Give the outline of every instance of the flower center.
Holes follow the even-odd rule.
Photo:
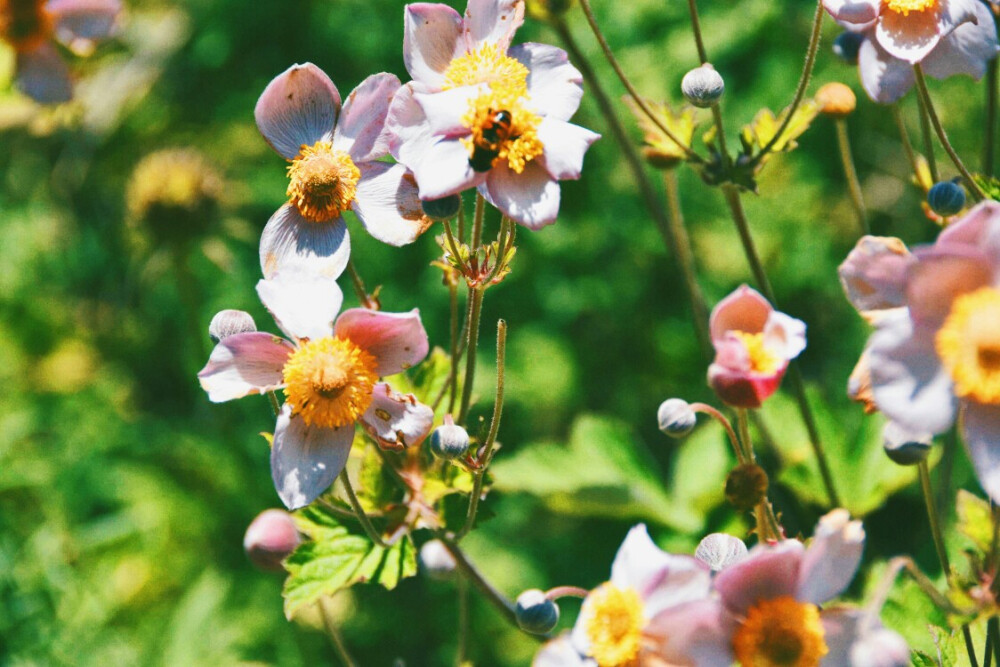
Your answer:
[[[470,101],[469,110],[462,119],[463,125],[471,130],[471,135],[461,139],[470,152],[470,165],[476,172],[485,172],[505,160],[509,168],[516,173],[522,173],[527,163],[543,153],[543,146],[537,135],[537,127],[542,118],[523,107],[519,98],[511,95],[488,92]]]
[[[935,338],[935,346],[938,354],[954,381],[956,395],[986,404],[1000,405],[1000,291],[987,287],[960,296],[955,299],[949,314]]]
[[[754,334],[738,331],[733,332],[743,342],[748,354],[752,372],[763,374],[773,374],[781,368],[782,360],[765,347],[763,333]]]
[[[760,601],[748,611],[746,618],[733,637],[733,647],[736,658],[742,667],[816,667],[828,651],[818,609],[815,605],[799,602],[788,595],[778,598]]]
[[[49,38],[52,32],[53,24],[52,17],[45,8],[45,0],[0,0],[0,38],[10,44],[18,51],[30,51]]]
[[[910,12],[924,12],[925,10],[937,8],[937,0],[885,0],[885,7],[894,12],[903,14],[903,16],[908,16]]]
[[[337,217],[352,204],[356,195],[356,187],[360,177],[360,171],[346,152],[333,149],[330,142],[320,141],[311,146],[302,145],[298,155],[288,168],[289,183],[286,193],[290,202],[296,206],[304,218],[312,222],[324,222]]]
[[[639,654],[641,633],[645,623],[642,600],[636,591],[629,589],[623,590],[616,587],[610,582],[606,582],[590,593],[588,597],[588,617],[585,623],[586,633],[591,643],[590,654],[600,667],[621,667],[634,664]]]
[[[304,343],[289,357],[283,369],[286,397],[294,413],[301,416],[307,425],[335,428],[354,423],[368,408],[372,400],[372,392],[377,379],[375,357],[346,338],[326,337]]]
[[[487,83],[496,90],[504,90],[522,95],[527,93],[526,81],[529,71],[525,65],[501,52],[496,45],[485,44],[478,49],[452,60],[444,74],[445,80],[442,86],[444,90],[465,86]]]

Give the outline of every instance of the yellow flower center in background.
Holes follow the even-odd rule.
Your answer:
[[[51,15],[45,8],[46,0],[0,0],[0,39],[9,43],[18,51],[24,52],[32,50],[50,37],[53,29],[53,23]]]
[[[585,622],[586,633],[591,643],[590,654],[600,667],[623,667],[635,664],[639,653],[642,630],[645,624],[642,601],[637,592],[631,589],[622,590],[616,587],[610,582],[606,582],[588,595],[588,617]]]
[[[298,155],[288,168],[289,183],[286,193],[290,202],[296,206],[304,218],[312,222],[324,222],[337,217],[350,206],[356,195],[356,187],[361,175],[359,170],[346,152],[333,149],[330,142],[320,141],[311,146],[303,145]]]
[[[758,602],[748,611],[746,619],[733,636],[733,648],[737,661],[744,667],[816,667],[828,651],[818,609],[815,605],[799,602],[788,596]]]
[[[753,373],[770,374],[777,372],[782,364],[782,360],[767,349],[764,344],[764,333],[753,334],[739,331],[734,331],[733,333],[740,338],[746,348]]]
[[[937,0],[885,0],[885,6],[890,10],[908,16],[910,12],[922,12],[929,9],[933,9],[937,7]]]
[[[306,342],[290,356],[283,369],[286,398],[294,413],[301,416],[307,425],[335,428],[353,423],[371,406],[373,387],[378,380],[375,357],[349,340],[336,337],[326,337]]]
[[[1000,291],[993,288],[983,288],[956,298],[949,314],[935,338],[935,349],[954,381],[956,395],[987,404],[1000,404]]]
[[[457,87],[487,83],[495,90],[522,95],[527,93],[526,81],[529,71],[522,63],[500,51],[496,45],[485,44],[478,49],[452,60],[444,74],[445,80],[442,86],[445,90]]]

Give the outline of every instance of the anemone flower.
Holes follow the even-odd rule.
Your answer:
[[[528,43],[509,47],[514,32],[523,20],[523,0],[469,0],[464,18],[447,5],[422,3],[408,5],[405,12],[404,62],[413,79],[395,96],[389,116],[390,149],[394,157],[412,170],[423,200],[439,199],[476,186],[484,198],[512,219],[534,230],[555,221],[560,206],[560,180],[580,178],[585,151],[600,135],[568,122],[582,98],[582,77],[561,49],[543,44]]]
[[[80,55],[85,55],[92,51],[96,43],[111,36],[115,31],[121,7],[120,0],[0,0],[0,40],[9,44],[16,51],[16,84],[25,94],[44,105],[69,101],[72,97],[72,80],[68,66],[61,57],[54,42],[59,41]]]
[[[285,270],[306,271],[335,278],[345,269],[351,248],[343,213],[351,209],[372,237],[397,247],[414,241],[429,225],[418,198],[416,185],[404,166],[379,161],[388,154],[388,138],[384,131],[389,105],[400,84],[396,76],[382,72],[368,77],[351,92],[342,108],[339,90],[323,71],[311,63],[292,66],[269,83],[256,104],[255,117],[260,132],[276,152],[289,161],[287,202],[271,217],[262,234],[260,245],[261,265],[265,278]]]
[[[761,294],[746,285],[742,285],[714,307],[710,320],[710,332],[716,356],[708,371],[708,383],[724,402],[735,407],[755,408],[776,391],[791,359],[797,357],[805,347],[805,323],[775,310]]]
[[[401,372],[422,360],[428,352],[428,339],[416,309],[406,313],[387,313],[360,308],[350,309],[337,316],[344,297],[334,282],[312,276],[280,274],[258,282],[257,293],[290,341],[261,331],[231,335],[219,341],[198,377],[210,400],[216,403],[283,388],[286,399],[278,414],[271,451],[272,476],[279,496],[290,510],[308,505],[334,481],[346,464],[358,422],[383,448],[400,448],[417,444],[427,435],[433,423],[433,411],[410,395],[399,394],[378,378]]]

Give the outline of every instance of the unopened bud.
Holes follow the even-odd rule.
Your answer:
[[[814,99],[818,106],[821,113],[835,117],[845,117],[855,110],[857,101],[854,92],[845,84],[837,82],[832,82],[822,86],[817,92]]]
[[[709,64],[707,63],[689,71],[683,78],[681,84],[682,93],[689,102],[698,108],[709,108],[718,103],[724,93],[725,85],[721,75]]]
[[[863,33],[845,31],[836,38],[833,43],[832,49],[835,55],[847,64],[853,65],[857,64],[859,50],[861,45],[865,38]]]
[[[470,439],[466,430],[461,426],[446,423],[440,426],[433,431],[430,438],[430,450],[437,457],[449,460],[457,459],[465,455],[470,445]]]
[[[890,421],[885,424],[883,432],[883,445],[887,456],[894,462],[900,465],[916,465],[926,460],[932,445],[933,437],[930,433],[920,434],[910,432],[895,422]]]
[[[748,549],[743,541],[730,535],[722,533],[713,533],[702,539],[695,551],[695,558],[706,564],[714,571],[719,571],[730,565],[740,561],[747,555]]]
[[[245,534],[243,546],[251,562],[259,569],[266,571],[283,571],[282,561],[296,549],[301,540],[293,519],[289,513],[278,509],[270,509],[261,513],[251,522]]]
[[[966,194],[962,186],[952,181],[942,181],[933,185],[928,192],[927,199],[928,204],[935,213],[941,216],[951,216],[957,214],[966,206]]]
[[[456,565],[455,559],[440,540],[433,539],[427,542],[420,548],[419,559],[425,573],[431,578],[437,580],[448,580],[454,572]]]
[[[556,625],[559,619],[559,607],[555,602],[547,598],[543,591],[536,589],[529,589],[520,594],[516,601],[515,609],[516,619],[520,628],[527,632],[534,634],[545,634],[552,630]]]
[[[663,402],[659,407],[657,413],[659,428],[663,433],[673,438],[682,438],[688,435],[696,425],[697,418],[689,403],[680,398],[672,398]]]
[[[769,483],[767,474],[761,467],[755,464],[741,464],[731,471],[727,478],[725,486],[725,495],[728,502],[739,510],[748,510],[753,508],[766,498]]]
[[[441,221],[450,220],[456,216],[461,206],[462,201],[460,196],[456,194],[433,200],[421,201],[422,208],[425,215],[432,220],[437,221]]]
[[[230,336],[238,334],[258,331],[251,315],[245,311],[230,309],[218,312],[212,319],[208,328],[210,338],[215,344]]]

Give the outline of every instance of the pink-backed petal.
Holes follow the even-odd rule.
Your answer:
[[[489,90],[486,84],[474,86],[464,86],[439,92],[421,92],[414,89],[413,98],[420,106],[424,112],[427,124],[432,134],[447,137],[469,136],[470,130],[463,123],[463,117],[468,113],[470,102]]]
[[[993,502],[1000,502],[1000,407],[969,402],[964,404],[963,419],[964,439],[979,482]]]
[[[997,29],[992,13],[986,4],[977,2],[974,6],[976,21],[962,24],[941,40],[937,47],[922,62],[925,73],[940,80],[956,74],[966,74],[978,80],[985,74],[988,61],[997,56],[998,48]]]
[[[341,97],[335,85],[323,71],[312,63],[293,65],[269,83],[258,100],[254,112],[257,126],[268,143],[283,157],[290,160],[295,158],[303,145],[312,145],[318,141],[330,139],[341,108]]]
[[[73,87],[69,69],[53,45],[47,42],[30,51],[16,53],[16,83],[18,88],[29,97],[42,104],[56,104],[72,100]]]
[[[463,26],[467,46],[472,50],[485,43],[497,45],[501,52],[505,52],[509,46],[516,30],[524,22],[525,0],[468,0]]]
[[[405,313],[391,313],[360,308],[345,310],[337,320],[335,326],[335,334],[339,337],[349,339],[375,357],[377,364],[377,372],[380,377],[392,375],[403,371],[422,361],[427,355],[429,348],[427,335],[420,319],[419,310],[415,309]]]
[[[567,635],[562,635],[554,639],[546,642],[535,656],[532,662],[532,667],[592,667],[593,661],[586,659],[578,653]]]
[[[961,218],[948,225],[939,235],[935,245],[949,245],[962,244],[974,246],[980,246],[989,238],[1000,235],[1000,202],[986,200],[976,205]]]
[[[765,375],[732,369],[719,363],[712,363],[708,370],[708,383],[722,401],[731,406],[743,408],[757,408],[778,389],[787,367],[787,363],[773,373]]]
[[[479,184],[487,178],[487,174],[474,171],[469,162],[469,151],[458,138],[438,138],[424,145],[425,151],[415,164],[407,164],[412,170],[418,186],[420,198],[424,200],[433,200],[456,194]]]
[[[823,0],[823,5],[827,12],[836,20],[852,24],[863,24],[871,22],[877,18],[880,5],[879,0]]]
[[[443,74],[452,60],[464,51],[464,40],[459,39],[462,32],[462,18],[458,12],[445,4],[435,3],[415,3],[406,5],[404,12],[404,27],[403,50],[405,67],[413,80],[439,90],[444,82]]]
[[[523,43],[512,47],[507,54],[525,65],[529,71],[527,83],[530,107],[552,119],[568,121],[578,109],[583,93],[583,79],[581,74],[568,60],[567,54],[563,50],[553,46],[536,43]]]
[[[866,535],[859,521],[851,521],[848,512],[843,509],[835,509],[821,518],[815,530],[813,539],[804,555],[799,575],[797,600],[820,605],[842,593],[851,582],[860,563]]]
[[[346,464],[354,437],[354,424],[333,428],[307,425],[301,417],[293,414],[290,406],[285,403],[277,419],[271,451],[271,466],[272,478],[279,496],[287,508],[292,510],[307,506],[324,492],[335,480]]]
[[[757,291],[744,284],[739,287],[723,299],[713,308],[710,318],[710,331],[713,342],[719,342],[723,340],[727,332],[732,331],[744,332],[754,334],[763,332],[764,328],[773,309],[770,303]]]
[[[863,236],[838,269],[840,281],[849,301],[861,313],[884,310],[905,305],[905,284],[907,268],[914,260],[903,242],[897,238],[887,237]]]
[[[555,222],[558,215],[561,194],[559,184],[537,160],[531,160],[525,167],[522,173],[518,174],[511,170],[506,163],[502,162],[489,171],[485,183],[480,186],[479,191],[487,201],[513,220],[530,229],[536,230]],[[426,198],[422,190],[421,196]]]
[[[806,323],[778,311],[772,311],[765,325],[763,336],[763,343],[768,352],[786,361],[796,358],[806,348]]]
[[[645,612],[649,617],[664,608],[707,596],[710,584],[709,570],[702,562],[687,556],[677,556],[664,552],[655,545],[649,536],[645,525],[639,524],[631,529],[622,543],[613,561],[610,582],[621,590],[631,589],[636,591],[644,601]]]
[[[715,341],[715,347],[716,355],[714,359],[714,363],[728,370],[750,375],[752,368],[749,352],[744,341],[732,332],[727,332],[723,338]]]
[[[421,403],[411,394],[404,394],[394,391],[387,383],[377,383],[373,390],[373,400],[369,408],[361,418],[362,425],[383,449],[396,450],[419,445],[429,433],[433,425],[434,413],[430,407]]]
[[[652,653],[672,665],[730,665],[733,661],[731,638],[736,625],[734,619],[725,612],[718,600],[705,599],[688,603],[661,611],[651,619],[644,633],[654,644]]]
[[[424,215],[417,186],[413,175],[401,164],[390,164],[382,162],[359,164],[362,176],[357,186],[357,193],[352,209],[369,233],[378,240],[394,246],[410,244],[430,226],[431,220]]]
[[[830,652],[823,658],[822,667],[904,667],[910,664],[910,651],[904,639],[896,633],[883,627],[877,618],[872,618],[866,610],[839,608],[824,610],[821,614],[821,621],[824,631],[824,640]]]
[[[343,303],[343,295],[335,279],[307,274],[283,272],[259,281],[256,289],[261,300],[282,330],[293,339],[318,339],[332,335],[334,321]]]
[[[546,116],[542,120],[537,129],[539,140],[543,143],[544,151],[541,161],[549,175],[556,180],[579,179],[583,166],[584,156],[590,145],[600,138],[600,135],[573,124]]]
[[[250,332],[229,336],[215,346],[206,365],[198,374],[200,385],[207,393],[211,402],[223,402],[254,394],[259,394],[279,388],[283,383],[283,366],[295,348],[287,341],[266,332]]]
[[[696,549],[695,554],[696,558],[710,567],[711,571],[719,571],[744,559],[748,555],[748,550],[743,540],[724,533],[713,533],[702,539]]]
[[[934,346],[934,329],[915,325],[904,309],[891,311],[880,319],[878,327],[869,340],[868,352],[873,398],[879,410],[908,430],[936,434],[946,431],[954,421],[957,402],[953,393],[953,381],[941,364]]]
[[[861,44],[858,55],[858,67],[861,83],[870,99],[879,104],[890,104],[899,100],[913,87],[915,80],[912,66],[905,61],[892,56],[879,45],[872,31]]]
[[[346,151],[356,163],[368,162],[386,156],[389,151],[389,136],[385,129],[388,112],[394,95],[401,85],[399,80],[394,74],[380,73],[367,77],[348,95],[333,134],[332,145],[334,149]]]
[[[909,265],[907,271],[906,299],[913,321],[934,327],[945,319],[950,312],[956,297],[993,283],[993,266],[988,257],[979,249],[966,245],[947,245],[939,243],[934,246],[914,249],[914,255],[917,260]]]
[[[119,14],[122,8],[121,0],[49,0],[46,6],[47,11],[52,15],[57,38],[71,47],[80,40],[90,43],[108,38],[115,32]]]
[[[303,273],[335,279],[343,273],[350,256],[350,241],[347,229],[342,217],[322,223],[311,222],[302,217],[297,208],[291,204],[285,204],[272,216],[263,230],[260,242],[260,259],[262,271],[266,279],[278,273]]]
[[[760,545],[751,550],[747,558],[721,571],[715,578],[714,585],[727,609],[739,616],[744,615],[749,608],[761,600],[785,596],[795,596],[800,566],[804,552],[804,546],[796,540],[785,540],[775,545]]]
[[[939,25],[939,12],[932,11],[918,12],[911,12],[906,16],[891,10],[883,10],[875,29],[875,37],[882,48],[890,55],[912,65],[919,62],[938,45],[942,35]]]
[[[434,140],[430,132],[423,110],[413,97],[415,90],[415,84],[411,82],[402,86],[396,93],[390,106],[386,121],[386,130],[390,154],[398,161],[408,166],[419,162],[427,148]]]
[[[284,570],[282,563],[298,546],[302,539],[292,516],[287,511],[276,509],[269,509],[256,516],[245,532],[243,543],[244,550],[251,562],[258,568],[265,571],[280,572]]]

